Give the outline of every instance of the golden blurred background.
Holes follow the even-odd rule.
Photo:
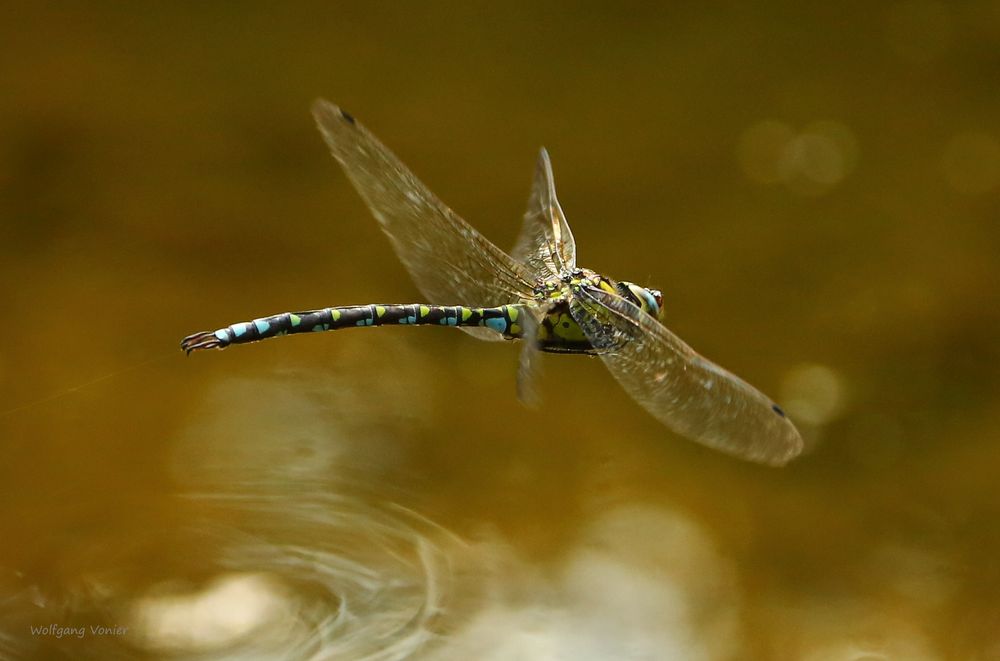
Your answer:
[[[655,4],[639,3],[25,3],[6,7],[0,25],[0,440],[0,655],[11,658],[564,659],[1000,659],[1000,345],[1000,1],[903,0],[885,3]],[[419,302],[419,293],[315,130],[308,106],[320,95],[345,106],[402,158],[443,200],[502,248],[513,245],[540,145],[551,153],[560,200],[576,235],[581,266],[663,289],[669,326],[691,345],[784,403],[812,450],[784,470],[747,465],[674,436],[629,400],[598,361],[546,355],[539,410],[523,409],[515,399],[516,349],[443,329],[386,329],[290,338],[185,358],[176,347],[183,335],[281,311],[376,302]]]

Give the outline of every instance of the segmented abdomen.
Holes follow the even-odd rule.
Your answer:
[[[205,331],[188,336],[181,343],[182,349],[189,353],[195,350],[226,347],[231,344],[247,343],[287,334],[314,332],[353,327],[396,325],[480,326],[490,328],[510,339],[520,337],[523,330],[518,322],[521,314],[520,306],[510,305],[486,308],[474,308],[462,306],[441,306],[421,304],[372,304],[373,305],[337,307],[302,312],[284,313],[238,323],[213,331]]]

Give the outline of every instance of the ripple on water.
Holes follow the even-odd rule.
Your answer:
[[[231,655],[234,659],[250,653],[271,658],[306,659],[333,658],[358,659],[408,659],[436,636],[436,618],[447,609],[452,566],[451,552],[462,547],[456,538],[412,512],[391,503],[367,502],[344,495],[315,493],[294,498],[264,498],[251,494],[204,494],[196,496],[208,510],[216,509],[220,521],[208,530],[220,575],[197,592],[179,593],[159,587],[134,602],[132,622],[144,648],[161,653]],[[230,528],[224,522],[236,514],[254,518],[257,523]]]
[[[453,562],[465,547],[457,537],[396,501],[405,495],[383,479],[393,460],[398,438],[406,437],[395,425],[413,424],[398,412],[389,420],[384,412],[397,394],[370,387],[359,398],[357,385],[297,374],[271,380],[228,380],[207,396],[202,410],[178,439],[174,460],[174,475],[186,489],[182,500],[197,513],[192,528],[204,539],[205,565],[213,569],[216,577],[194,590],[180,591],[168,584],[154,587],[134,601],[131,611],[138,638],[146,650],[176,655],[257,656],[293,659],[408,659],[437,636],[439,615],[451,607]]]

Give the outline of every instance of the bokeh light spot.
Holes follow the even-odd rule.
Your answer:
[[[737,148],[737,157],[746,176],[757,183],[766,184],[785,183],[792,191],[802,194],[823,194],[845,179],[852,169],[857,157],[857,142],[851,130],[842,123],[834,121],[816,121],[797,131],[780,122],[766,119],[744,131]]]
[[[782,163],[782,169],[785,174],[784,179],[790,181],[800,174],[812,182],[829,185],[835,184],[843,178],[844,165],[842,156],[837,147],[829,137],[817,134],[802,134],[791,143],[786,151]]]
[[[782,384],[782,398],[789,413],[794,420],[815,426],[821,426],[836,418],[842,412],[845,402],[846,390],[844,380],[835,370],[823,365],[807,363],[798,365],[787,373]]]

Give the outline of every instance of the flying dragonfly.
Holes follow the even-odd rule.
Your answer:
[[[340,306],[268,316],[190,335],[180,343],[185,352],[225,347],[290,334],[384,325],[452,325],[482,340],[523,340],[518,377],[519,395],[531,400],[538,352],[597,355],[634,400],[672,431],[739,458],[781,466],[801,453],[802,437],[780,407],[754,387],[698,354],[662,324],[664,309],[661,291],[608,277],[577,266],[575,240],[558,201],[549,157],[544,148],[540,151],[529,202],[519,237],[511,254],[505,253],[445,205],[388,149],[348,113],[326,100],[317,100],[312,112],[326,143],[388,237],[394,250],[429,303]]]

